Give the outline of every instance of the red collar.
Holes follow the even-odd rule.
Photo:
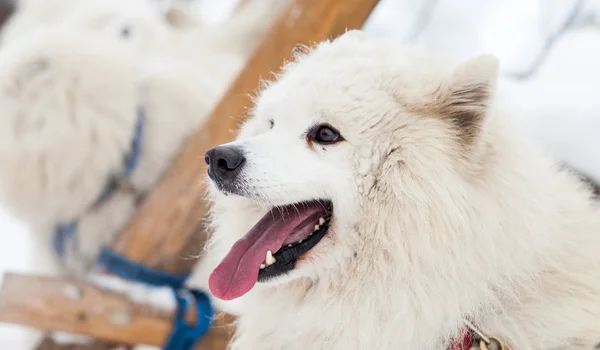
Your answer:
[[[457,337],[453,340],[450,346],[449,350],[470,350],[473,344],[473,338],[471,330],[466,327],[460,331],[460,332]]]

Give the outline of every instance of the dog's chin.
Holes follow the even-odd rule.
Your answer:
[[[281,284],[302,276],[310,269],[311,262],[304,260],[309,260],[311,253],[328,234],[333,215],[333,202],[327,199],[316,199],[308,201],[295,202],[283,205],[269,206],[270,210],[256,223],[252,229],[236,242],[227,255],[211,275],[209,285],[213,294],[220,299],[229,300],[240,297],[252,289],[256,283]],[[225,189],[222,185],[219,189],[222,194],[240,196],[252,200],[256,199],[234,187]],[[257,201],[258,205],[264,206],[264,201]],[[308,265],[306,270],[302,265]]]

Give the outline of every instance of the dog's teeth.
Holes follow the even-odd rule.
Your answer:
[[[314,227],[314,231],[318,231],[320,229],[320,225],[315,225]]]
[[[323,225],[325,222],[325,220],[322,216],[319,220],[319,225]]]
[[[288,247],[292,247],[292,244],[288,244],[287,248]]]
[[[265,264],[261,264],[260,267],[260,269],[263,269],[267,266]]]
[[[265,262],[268,267],[276,262],[276,260],[273,256],[271,251],[269,250],[268,252],[267,250]]]

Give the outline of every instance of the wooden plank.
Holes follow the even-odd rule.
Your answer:
[[[277,72],[284,62],[290,58],[293,47],[298,44],[310,44],[340,35],[347,29],[360,28],[379,0],[297,0],[291,4],[274,26],[240,75],[214,110],[206,124],[189,139],[154,191],[149,196],[128,226],[116,241],[114,247],[120,253],[136,261],[174,273],[187,273],[196,261],[192,258],[183,261],[181,257],[192,257],[201,252],[206,235],[200,224],[207,210],[207,203],[202,199],[205,189],[202,180],[206,172],[203,156],[210,147],[233,140],[234,133],[251,103],[249,95],[257,89],[260,78],[269,78],[271,72]]]
[[[133,350],[133,346],[125,346],[121,344],[115,343],[104,342],[96,340],[89,343],[65,344],[55,341],[49,334],[37,345],[36,350],[118,350]]]
[[[141,344],[159,346],[163,346],[171,331],[173,319],[173,310],[160,309],[132,301],[123,294],[101,289],[93,284],[65,278],[28,276],[15,274],[6,274],[0,293],[0,322],[4,322],[24,325],[40,329],[82,334],[96,339],[131,345]],[[232,317],[221,316],[216,321],[210,334],[198,345],[197,349],[210,350],[224,349],[230,337],[231,328],[227,327]],[[47,338],[39,345],[48,348],[69,348],[54,343]],[[110,346],[97,341],[95,348]],[[195,315],[191,311],[187,318],[192,322]]]

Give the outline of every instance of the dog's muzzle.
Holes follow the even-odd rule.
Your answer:
[[[237,146],[224,145],[215,147],[207,151],[205,157],[205,161],[208,166],[208,175],[217,185],[221,189],[228,191],[235,189],[236,180],[246,161],[245,156],[241,148]]]

